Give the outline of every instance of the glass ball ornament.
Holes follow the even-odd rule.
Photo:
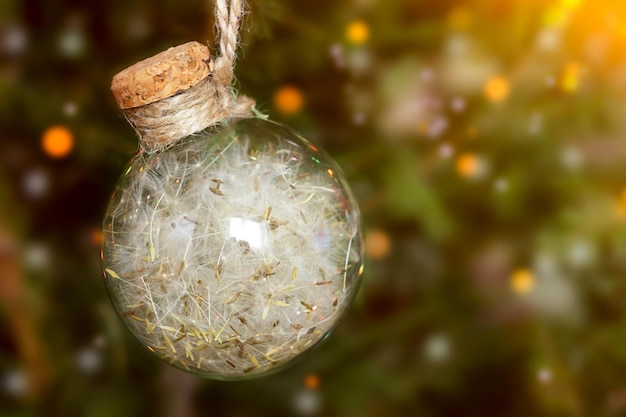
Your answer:
[[[107,290],[118,314],[131,332],[147,349],[174,366],[208,378],[235,379],[264,374],[278,369],[293,358],[315,346],[329,334],[355,295],[363,269],[362,236],[358,208],[340,168],[326,153],[285,126],[260,118],[244,118],[210,128],[184,138],[165,150],[139,152],[129,164],[116,186],[105,217],[102,262]]]

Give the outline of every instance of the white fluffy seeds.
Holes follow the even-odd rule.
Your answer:
[[[357,209],[336,165],[326,155],[282,126],[261,119],[244,119],[218,131],[191,138],[162,153],[138,156],[122,178],[112,199],[105,225],[105,240],[103,266],[112,301],[133,334],[151,350],[174,365],[209,377],[224,378],[256,374],[272,369],[315,344],[332,328],[356,289],[361,268],[361,241]]]

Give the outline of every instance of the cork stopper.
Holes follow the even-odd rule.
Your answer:
[[[123,110],[147,105],[175,95],[194,86],[207,77],[211,72],[209,65],[210,55],[208,47],[198,42],[192,41],[169,49],[135,64],[123,70],[114,76],[111,85],[111,90],[119,107]]]

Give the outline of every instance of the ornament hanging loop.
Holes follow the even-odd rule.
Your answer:
[[[216,22],[219,39],[220,54],[215,63],[214,78],[224,85],[230,85],[234,78],[234,66],[239,38],[239,30],[244,8],[244,3],[240,0],[216,0],[215,8]]]
[[[233,118],[251,117],[254,100],[243,96],[238,97],[232,86],[240,23],[244,8],[242,0],[216,0],[216,20],[219,33],[220,55],[213,61],[207,47],[197,42],[190,42],[167,50],[131,66],[114,76],[111,89],[119,107],[123,110],[126,118],[138,134],[141,148],[147,150],[162,150],[174,144],[181,139],[214,125]]]

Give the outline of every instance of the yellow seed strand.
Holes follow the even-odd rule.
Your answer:
[[[271,300],[267,302],[266,306],[265,306],[262,314],[262,318],[263,320],[266,319],[267,314],[268,314],[271,302]]]
[[[170,332],[174,333],[178,331],[179,330],[170,326],[160,325],[159,326],[159,327],[161,330]]]
[[[120,279],[120,276],[114,271],[112,269],[106,268],[105,271],[106,272],[112,277],[115,278]]]
[[[185,345],[186,357],[187,358],[193,361],[194,361],[194,357],[190,343],[188,338]]]
[[[174,313],[170,313],[171,316],[182,325],[184,325],[184,321],[178,316]]]
[[[314,197],[315,193],[311,193],[308,198],[301,202],[297,203],[296,202],[296,206],[303,205],[310,201],[313,197]]]
[[[272,301],[272,304],[279,307],[288,307],[290,304],[283,301]]]
[[[291,285],[289,286],[288,286],[280,290],[279,293],[283,293],[288,292],[295,288],[295,286]]]
[[[202,335],[204,339],[206,342],[210,342],[211,341],[210,336],[211,330],[210,330],[206,332],[202,332]]]
[[[175,354],[176,354],[176,350],[174,346],[171,341],[165,333],[164,331],[163,334],[163,339],[168,348]]]
[[[282,346],[278,346],[273,348],[272,348],[267,351],[264,356],[267,358],[273,355],[281,350],[282,350]]]
[[[134,320],[141,322],[144,322],[145,320],[146,319],[137,316],[133,314],[130,314],[127,316]]]
[[[228,323],[228,321],[226,321],[219,331],[215,336],[215,340],[216,340],[221,343],[222,343],[222,341],[220,337],[221,335]]]

